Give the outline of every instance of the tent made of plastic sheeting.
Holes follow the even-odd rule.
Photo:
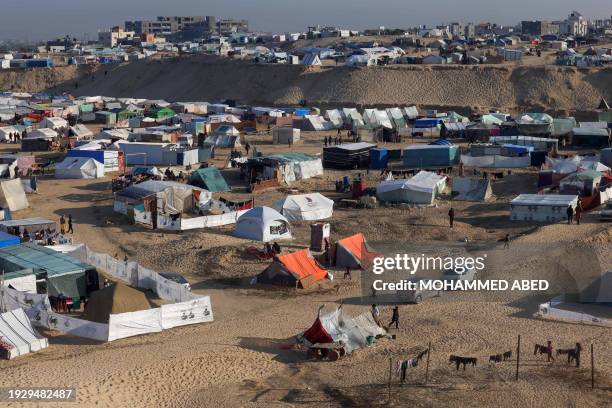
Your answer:
[[[334,129],[334,125],[331,121],[326,121],[322,116],[314,115],[306,115],[303,124],[304,130],[313,131],[325,131]]]
[[[58,135],[56,131],[52,129],[48,128],[43,128],[39,129],[33,130],[26,135],[25,139],[43,139],[50,140],[56,138]]]
[[[48,347],[48,343],[47,339],[39,335],[32,326],[28,317],[22,308],[18,308],[5,313],[0,314],[0,358],[10,359],[33,352],[35,352]]]
[[[344,126],[345,118],[344,114],[341,110],[337,109],[332,109],[334,110],[327,110],[325,113],[325,117],[332,123],[335,128],[341,128]]]
[[[55,130],[58,130],[62,128],[68,128],[68,123],[65,119],[58,117],[46,117],[40,122],[39,127],[40,128],[47,128]]]
[[[555,137],[560,137],[565,136],[571,134],[573,128],[577,127],[577,123],[574,117],[570,117],[566,118],[553,118],[553,129],[551,135]]]
[[[29,205],[23,186],[20,179],[13,179],[9,180],[0,181],[0,208],[9,208],[10,211],[18,211],[29,207]]]
[[[212,135],[215,136],[239,136],[240,132],[234,126],[230,125],[222,125],[215,129]]]
[[[414,120],[418,118],[419,114],[418,110],[416,106],[408,106],[410,107],[405,107],[404,110],[405,117],[409,120]]]
[[[308,155],[301,153],[284,153],[267,156],[259,157],[254,160],[260,160],[264,162],[263,174],[265,179],[272,179],[277,177],[277,172],[279,172],[283,182],[289,184],[295,181],[315,177],[323,174],[323,168],[321,159],[317,157]]]
[[[128,140],[130,133],[127,129],[109,129],[107,130],[103,130],[96,134],[95,138],[96,140],[105,139],[109,139],[114,141],[117,140]]]
[[[55,165],[55,177],[61,179],[91,179],[104,177],[105,171],[103,164],[94,159],[85,157],[67,157],[61,162]]]
[[[584,127],[586,128],[572,128],[572,144],[576,146],[582,146],[596,148],[600,149],[610,147],[610,132],[608,129],[604,128]]]
[[[274,208],[287,218],[290,221],[311,221],[327,219],[332,217],[334,201],[318,193],[310,193],[312,194],[290,195],[275,203]]]
[[[341,307],[330,313],[317,317],[313,325],[300,336],[312,344],[338,343],[348,354],[354,350],[371,345],[367,338],[374,338],[386,334],[385,330],[378,325],[369,311],[356,317],[352,317],[344,313]]]
[[[499,126],[505,122],[501,119],[497,117],[490,114],[484,114],[486,115],[482,115],[480,122],[484,124],[491,125],[495,125]]]
[[[511,220],[551,222],[555,222],[566,219],[567,215],[566,210],[570,206],[575,210],[578,200],[578,195],[521,194],[510,202]]]
[[[530,146],[536,149],[541,150],[545,150],[558,149],[558,139],[554,138],[547,138],[528,136],[524,136],[518,135],[516,136],[492,136],[488,139],[490,143],[499,144],[510,144],[524,146]]]
[[[328,271],[321,266],[314,258],[308,249],[303,249],[295,252],[275,257],[271,265],[257,276],[257,283],[303,288],[307,288],[328,276]]]
[[[277,211],[268,207],[257,207],[248,211],[238,218],[234,231],[234,235],[238,237],[258,241],[267,242],[285,239],[293,239],[289,227],[289,223],[287,219]]]
[[[230,191],[230,188],[218,168],[214,167],[209,167],[196,170],[191,174],[187,184],[193,185],[212,192],[223,192]]]
[[[600,185],[602,177],[602,173],[594,170],[586,170],[571,174],[562,179],[559,184],[559,194],[574,194],[590,196],[597,188]]]
[[[82,124],[77,124],[75,125],[70,127],[70,133],[80,139],[89,138],[93,137],[93,133],[86,125]]]
[[[272,129],[272,138],[273,144],[293,144],[299,141],[301,134],[300,129],[296,128],[288,127],[276,127]]]
[[[486,201],[491,197],[492,192],[490,180],[481,178],[453,177],[452,180],[452,194],[454,200],[463,201]]]
[[[581,128],[602,129],[606,129],[609,127],[607,122],[601,121],[597,121],[599,122],[580,122],[578,127]]]
[[[407,124],[402,111],[401,109],[396,107],[397,108],[390,108],[386,109],[386,112],[392,123],[393,127],[397,129],[399,128],[403,128],[407,127]]]
[[[381,126],[388,129],[393,129],[394,127],[388,115],[387,111],[375,109],[364,109],[364,119],[366,123],[372,125],[377,126]]]
[[[446,185],[446,177],[437,175],[437,174],[425,171],[421,171],[409,180],[395,180],[383,181],[377,186],[376,193],[377,198],[384,202],[395,202],[419,204],[429,205],[433,204],[435,197],[445,189]]]
[[[211,135],[206,138],[204,142],[206,144],[211,145],[222,148],[235,148],[241,146],[240,140],[240,136],[230,135]]]
[[[19,134],[17,135],[21,136],[21,132],[16,128],[13,126],[3,126],[5,127],[0,127],[0,141],[7,141],[11,139],[10,135],[14,135]],[[15,137],[13,136],[13,140],[15,140]]]
[[[26,269],[24,270],[18,271],[5,274],[4,285],[6,287],[12,288],[20,292],[36,294],[37,292],[36,276],[32,269]]]
[[[7,232],[0,231],[0,248],[2,248],[20,244],[20,239],[18,236],[6,233]]]
[[[488,168],[522,168],[531,166],[531,160],[530,156],[511,157],[498,155],[482,156],[474,157],[476,156],[461,155],[461,161],[465,167]]]
[[[372,263],[374,259],[382,256],[382,254],[374,251],[370,248],[363,234],[359,233],[340,240],[336,242],[335,249],[335,263],[336,267],[349,267],[354,269],[366,267]]]
[[[365,124],[363,117],[355,108],[343,108],[342,111],[346,119],[346,123],[351,125],[355,127],[356,126],[364,126]]]
[[[593,158],[582,157],[577,155],[566,159],[546,157],[546,164],[554,173],[563,174],[569,174],[577,171],[592,170],[603,172],[611,171],[609,167]]]
[[[305,55],[303,59],[301,64],[304,65],[318,66],[322,65],[322,63],[318,55],[316,54],[310,53]]]

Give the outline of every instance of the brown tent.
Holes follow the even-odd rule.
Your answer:
[[[87,304],[85,311],[82,318],[88,320],[101,323],[108,323],[110,314],[116,314],[150,309],[157,306],[151,302],[143,291],[133,288],[122,283],[118,282],[92,293]]]

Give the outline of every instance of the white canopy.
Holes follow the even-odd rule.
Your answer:
[[[28,317],[23,310],[20,308],[4,313],[0,314],[0,337],[2,341],[0,348],[4,352],[8,359],[12,359],[19,356],[40,350],[44,348],[48,347],[48,341],[37,333],[33,328]]]
[[[334,201],[318,193],[312,193],[312,194],[290,195],[276,202],[274,208],[291,221],[301,221],[305,220],[310,221],[326,219],[332,217],[333,211],[333,207]]]
[[[32,131],[26,135],[25,139],[52,139],[57,137],[58,135],[56,131],[52,129],[48,128],[41,128]]]
[[[377,192],[385,192],[400,189],[406,189],[428,193],[440,192],[444,187],[446,177],[437,175],[437,174],[425,171],[421,171],[410,179],[404,180],[393,180],[381,182],[377,188]]]
[[[8,208],[12,211],[18,211],[27,208],[29,205],[23,186],[20,179],[18,178],[0,182],[0,207],[4,208]]]
[[[66,128],[68,127],[68,123],[65,119],[58,117],[48,117],[43,119],[40,123],[39,128],[47,128],[56,130],[62,128]]]
[[[257,207],[248,211],[238,218],[234,232],[235,235],[242,238],[265,242],[293,238],[289,229],[289,223],[287,219],[277,211],[268,207]]]
[[[93,158],[79,157],[68,157],[56,165],[55,172],[55,177],[62,179],[88,179],[104,177],[104,165]]]

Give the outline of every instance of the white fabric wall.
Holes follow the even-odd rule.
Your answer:
[[[110,315],[108,327],[108,341],[112,341],[123,338],[144,334],[158,332],[162,331],[161,308],[155,308],[153,309]]]
[[[204,216],[200,217],[192,218],[181,219],[180,229],[184,231],[193,229],[214,227],[219,226],[235,224],[238,218],[249,210],[242,210],[216,215]]]
[[[516,157],[509,157],[497,155],[476,157],[464,155],[461,155],[461,161],[465,167],[497,168],[514,168],[529,167],[531,164],[530,156]]]
[[[11,286],[17,291],[36,294],[36,276],[33,274],[25,276],[4,280],[4,284],[6,287]]]
[[[210,297],[204,295],[203,297],[195,298],[185,302],[162,305],[161,310],[161,324],[163,329],[169,329],[175,327],[192,324],[209,322],[213,321],[212,307],[211,306]]]

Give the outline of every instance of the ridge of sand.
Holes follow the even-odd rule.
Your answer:
[[[294,105],[305,99],[309,104],[346,106],[365,105],[397,105],[416,104],[422,106],[452,107],[470,109],[485,107],[496,107],[511,111],[530,110],[555,111],[581,111],[594,109],[602,97],[612,99],[612,68],[584,68],[549,66],[525,66],[495,65],[470,66],[400,65],[384,67],[355,68],[342,66],[336,67],[307,67],[287,65],[267,65],[202,56],[160,60],[144,60],[116,65],[106,65],[95,68],[70,66],[54,68],[0,72],[0,89],[18,91],[66,91],[78,95],[100,95],[124,97],[163,98],[170,100],[217,100],[227,98],[250,104]]]

